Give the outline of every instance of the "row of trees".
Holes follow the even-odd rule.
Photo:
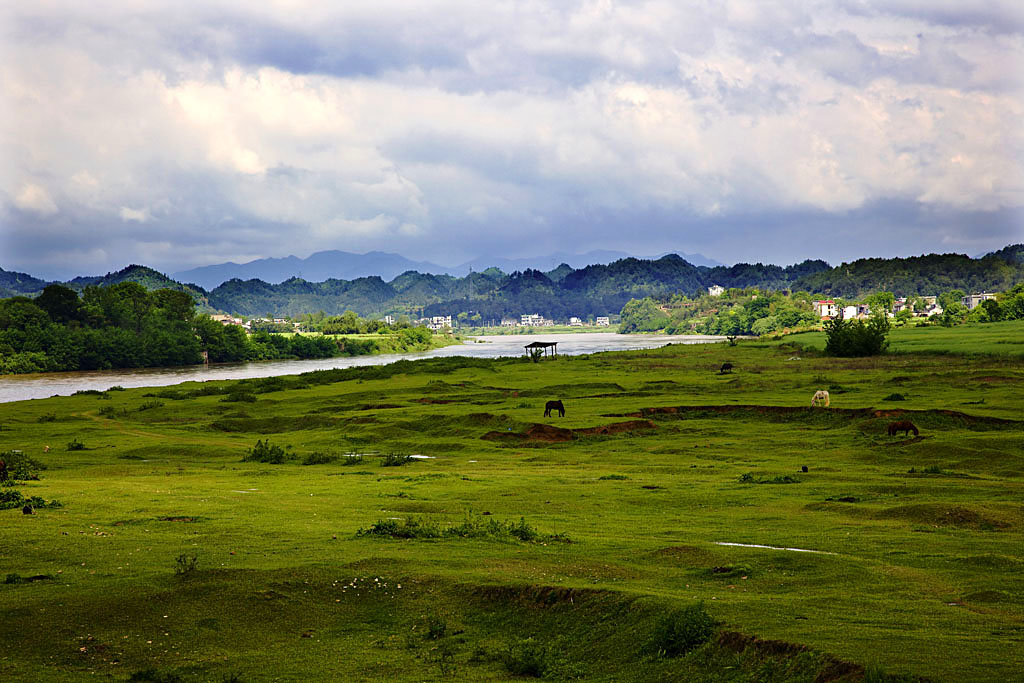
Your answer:
[[[810,294],[803,292],[788,294],[780,292],[765,292],[754,288],[744,289],[734,288],[717,297],[703,295],[692,299],[680,293],[660,302],[649,297],[629,301],[622,309],[620,332],[644,332],[663,331],[670,334],[690,333],[731,335],[752,334],[760,335],[789,328],[799,327],[817,323],[819,319],[814,313]]]
[[[210,362],[222,362],[277,358],[312,358],[334,356],[343,351],[331,338],[258,334],[251,337],[240,327],[223,325],[205,315],[196,315],[194,301],[189,293],[171,289],[148,290],[137,282],[123,282],[109,287],[87,286],[80,297],[74,290],[59,284],[48,285],[36,299],[20,296],[0,300],[0,374],[188,365],[203,362],[202,351],[207,351]]]
[[[650,297],[629,300],[622,310],[620,332],[664,332],[672,334],[690,333],[733,335],[750,334],[759,336],[783,330],[819,324],[820,320],[813,310],[813,297],[807,292],[786,293],[734,288],[717,297],[706,295],[692,298],[679,294],[660,300]],[[940,316],[929,318],[916,318],[910,310],[902,310],[895,315],[890,325],[899,326],[911,323],[953,325],[968,322],[993,322],[1004,320],[1024,319],[1024,283],[1020,283],[969,311],[960,300],[966,295],[962,290],[952,290],[938,295],[937,301],[943,312]],[[860,302],[868,305],[872,311],[889,313],[896,298],[892,292],[877,292],[864,297]],[[925,306],[922,296],[910,295],[907,302],[916,310],[921,312]],[[841,305],[859,302],[835,299]]]

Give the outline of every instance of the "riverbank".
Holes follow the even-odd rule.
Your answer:
[[[349,367],[387,364],[402,360],[413,360],[445,356],[466,356],[480,358],[492,358],[525,355],[525,344],[534,341],[556,341],[558,355],[577,355],[603,352],[655,348],[668,344],[718,343],[725,338],[694,335],[672,336],[599,334],[549,335],[530,336],[483,336],[443,345],[430,350],[395,353],[382,353],[300,360],[270,360],[171,367],[26,374],[0,376],[0,403],[49,397],[55,395],[71,395],[78,391],[103,391],[112,386],[130,387],[165,386],[188,381],[203,381],[259,378]]]

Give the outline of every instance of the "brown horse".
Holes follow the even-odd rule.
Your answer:
[[[551,417],[551,410],[557,410],[560,417],[565,417],[565,409],[561,400],[556,400],[554,401],[548,401],[545,406],[544,417]]]
[[[910,431],[913,431],[915,436],[919,435],[919,429],[911,422],[907,420],[903,420],[890,423],[887,428],[888,435],[893,436],[900,431],[904,431],[904,436],[908,436]]]

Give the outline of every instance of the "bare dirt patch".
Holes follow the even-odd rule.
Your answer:
[[[485,440],[498,441],[524,441],[554,443],[567,442],[582,436],[611,435],[656,429],[657,425],[650,420],[633,420],[624,422],[615,423],[593,427],[570,429],[539,423],[532,424],[525,432],[497,431],[486,432],[481,438]]]

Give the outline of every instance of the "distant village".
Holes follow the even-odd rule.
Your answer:
[[[539,314],[524,314],[518,318],[502,318],[498,326],[505,328],[524,328],[553,327],[557,325],[585,328],[585,327],[606,328],[612,325],[610,316],[600,316],[586,321],[579,317],[570,317],[567,322],[547,318]],[[282,318],[256,318],[249,320],[225,314],[212,314],[211,319],[226,325],[237,325],[251,332],[254,327],[271,324],[283,327],[290,327],[296,332],[304,331],[302,323]],[[458,320],[449,315],[418,318],[412,323],[436,331],[452,330],[458,327]],[[392,315],[386,315],[380,320],[389,326],[396,324],[396,318]]]
[[[517,318],[507,317],[486,326],[508,328],[541,328],[557,326],[606,328],[611,326],[611,316],[599,316],[586,320],[576,316],[569,317],[567,321],[546,318],[539,314],[524,314]],[[840,317],[844,319],[868,319],[873,313],[868,304],[845,304],[834,299],[820,299],[812,302],[815,314],[823,321]],[[943,310],[936,296],[896,297],[886,315],[891,318],[904,311],[908,311],[913,317],[925,318],[942,314]],[[302,323],[283,318],[256,318],[248,320],[229,315],[216,314],[209,316],[214,320],[226,325],[238,325],[249,331],[261,325],[273,324],[282,327],[289,327],[296,332],[304,331]],[[459,320],[447,315],[418,318],[412,323],[439,332],[460,328]],[[996,293],[982,292],[962,297],[961,302],[966,309],[972,310],[986,300],[996,300]],[[723,286],[713,285],[707,288],[710,296],[721,296],[727,291]],[[380,320],[390,326],[396,323],[395,315],[386,315]],[[478,327],[482,325],[476,324],[469,326]]]

